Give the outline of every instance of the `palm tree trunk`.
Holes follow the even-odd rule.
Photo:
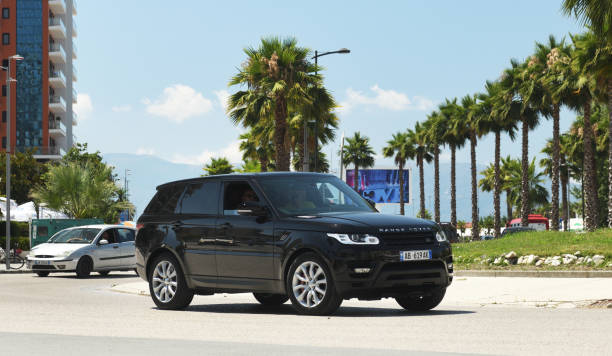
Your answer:
[[[511,195],[512,193],[510,189],[506,189],[506,198],[507,212],[507,216],[508,222],[512,220],[513,218],[513,206],[511,200]]]
[[[500,196],[501,192],[500,175],[500,137],[501,135],[499,131],[495,131],[495,145],[494,168],[494,237],[496,238],[500,237],[500,225],[501,221],[500,216]]]
[[[421,218],[425,218],[425,202],[424,181],[424,177],[423,158],[418,156],[417,160],[417,164],[419,167],[419,178],[420,200],[420,214]]]
[[[479,216],[478,211],[477,192],[478,194],[477,187],[476,162],[476,136],[474,131],[470,131],[470,144],[471,166],[471,175],[472,191],[471,195],[472,205],[472,240],[480,240],[479,227]]]
[[[454,145],[451,145],[451,223],[453,226],[457,226],[456,203],[456,183],[455,181],[456,177],[455,168],[455,153],[456,149]]]
[[[607,82],[608,102],[609,121],[608,134],[609,146],[608,171],[608,227],[612,229],[612,77],[610,77]]]
[[[583,115],[584,119],[583,135],[584,153],[583,171],[585,176],[584,182],[586,199],[585,199],[585,228],[589,231],[594,231],[596,228],[598,223],[597,210],[597,188],[595,171],[594,166],[594,158],[593,135],[592,127],[590,118],[591,114],[591,101],[589,100],[584,107],[584,111]]]
[[[529,204],[529,197],[528,174],[529,165],[528,148],[528,142],[529,128],[527,122],[527,118],[523,116],[522,119],[522,159],[521,161],[522,165],[521,186],[521,226],[528,226]]]
[[[553,133],[552,166],[551,209],[551,228],[554,232],[559,230],[559,159],[560,153],[559,130],[559,111],[560,109],[558,104],[555,104],[553,108]]]
[[[403,168],[404,162],[400,161],[398,166],[399,166],[398,172],[399,174],[399,180],[400,188],[399,186],[400,196],[400,213],[401,215],[405,215],[404,201],[404,179],[403,174],[404,166]]]
[[[304,133],[304,128],[302,124],[302,127],[298,129],[298,141],[297,145],[298,149],[298,155],[297,170],[299,171],[303,171],[303,166],[304,160],[306,156],[304,141],[305,140]]]
[[[434,219],[436,223],[440,223],[440,193],[439,178],[439,147],[437,144],[434,149]]]
[[[359,168],[357,164],[355,164],[354,169],[354,176],[353,180],[354,184],[354,190],[357,192],[359,192],[359,184],[358,186],[359,178]]]
[[[268,167],[269,161],[267,156],[260,155],[259,158],[260,165],[261,169],[261,172],[266,172],[268,171]]]
[[[278,171],[290,171],[290,155],[286,147],[285,139],[288,133],[287,112],[286,100],[282,97],[277,97],[275,107],[275,124],[274,137],[276,169]]]
[[[568,207],[567,194],[567,184],[568,180],[565,174],[561,173],[560,176],[562,192],[562,213],[564,225],[563,228],[564,231],[568,231],[569,225]],[[560,162],[560,163],[565,165],[565,160],[562,156]]]

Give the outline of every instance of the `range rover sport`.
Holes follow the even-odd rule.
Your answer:
[[[149,283],[151,298],[160,309],[181,309],[187,307],[195,294],[206,295],[217,293],[253,293],[256,300],[265,305],[280,305],[289,300],[299,314],[326,315],[336,311],[344,299],[357,298],[371,301],[392,296],[405,309],[419,311],[431,310],[440,303],[453,279],[453,269],[451,247],[440,227],[431,221],[378,213],[366,200],[335,176],[325,174],[282,172],[215,176],[176,181],[159,186],[155,195],[137,222],[136,253],[138,274]]]

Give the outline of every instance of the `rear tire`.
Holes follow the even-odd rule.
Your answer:
[[[436,307],[443,299],[445,294],[446,288],[438,288],[430,291],[426,293],[419,295],[409,295],[395,298],[398,304],[407,310],[412,311],[428,311]]]
[[[193,291],[189,289],[180,265],[174,256],[166,253],[156,257],[152,264],[148,277],[150,294],[152,299],[159,309],[172,310],[185,309],[191,302],[194,295]]]
[[[35,273],[40,277],[46,277],[48,276],[50,272],[46,271],[39,271]]]
[[[276,306],[284,304],[290,298],[286,295],[280,294],[258,293],[253,293],[253,294],[255,298],[260,304],[268,306]]]
[[[98,274],[102,276],[106,276],[109,275],[110,271],[99,271]]]
[[[329,315],[334,313],[338,309],[342,302],[342,298],[338,293],[335,287],[332,274],[325,261],[320,257],[313,253],[304,253],[296,258],[291,265],[288,273],[286,277],[286,290],[294,308],[299,314],[310,315]]]
[[[81,257],[78,263],[77,264],[76,270],[76,274],[78,278],[88,278],[93,269],[93,261],[88,257]]]

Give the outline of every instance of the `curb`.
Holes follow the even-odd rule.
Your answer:
[[[0,270],[0,274],[18,274],[31,273],[35,273],[31,270],[27,269],[16,269],[8,271],[3,269],[4,270]]]
[[[453,276],[464,277],[516,277],[539,278],[612,278],[612,271],[534,271],[536,270],[528,271],[496,271],[474,270],[456,270]]]

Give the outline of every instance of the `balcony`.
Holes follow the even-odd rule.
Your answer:
[[[72,100],[73,104],[76,104],[77,102],[77,93],[75,89],[74,88],[73,86],[72,91]]]
[[[48,4],[49,8],[53,13],[58,14],[64,14],[66,11],[66,5],[65,0],[48,0]]]
[[[63,97],[55,95],[49,97],[49,108],[53,113],[57,115],[61,115],[65,114],[66,110],[66,103]]]
[[[73,15],[77,15],[77,7],[76,0],[72,0],[72,11]]]
[[[77,116],[75,112],[73,110],[72,115],[73,113],[72,118],[72,125],[75,126],[78,124],[77,120]]]
[[[49,57],[53,62],[58,63],[65,63],[66,61],[66,55],[65,51],[63,47],[60,43],[55,42],[49,44]]]
[[[49,136],[55,139],[66,137],[66,131],[67,131],[65,126],[62,122],[60,118],[57,118],[53,119],[49,119]]]
[[[62,19],[58,17],[49,17],[49,32],[54,38],[58,38],[61,39],[66,38],[66,27]]]
[[[74,18],[72,18],[72,37],[77,37],[77,26]]]
[[[72,80],[73,82],[77,82],[77,73],[78,73],[76,68],[73,64],[72,68],[73,72],[72,76]]]
[[[77,47],[75,43],[73,41],[72,48],[72,57],[73,59],[77,59]]]
[[[66,80],[64,75],[62,71],[56,70],[50,70],[49,73],[49,84],[55,88],[65,88],[66,86]]]

